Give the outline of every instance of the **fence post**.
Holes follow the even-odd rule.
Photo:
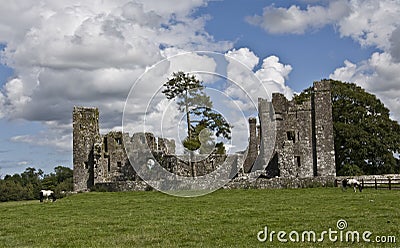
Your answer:
[[[389,176],[388,180],[389,178],[389,190],[391,190],[391,178]]]
[[[377,179],[376,178],[374,180],[375,184],[375,188],[377,191]]]
[[[364,179],[362,177],[362,188],[364,188]]]

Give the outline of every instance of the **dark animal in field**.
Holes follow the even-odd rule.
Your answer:
[[[342,182],[342,190],[346,190],[347,188],[347,186],[353,187],[354,188],[354,192],[356,192],[358,187],[358,189],[361,193],[362,191],[362,184],[358,181],[355,179],[343,179]]]
[[[43,202],[45,200],[49,201],[49,197],[52,201],[52,202],[56,201],[56,197],[54,193],[54,191],[50,190],[41,190],[39,194],[40,198],[40,202]]]

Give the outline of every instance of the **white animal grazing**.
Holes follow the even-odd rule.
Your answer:
[[[347,188],[347,186],[352,186],[354,188],[354,192],[356,192],[358,188],[361,193],[362,191],[362,184],[355,179],[344,179],[342,182],[343,190],[346,190]]]
[[[54,191],[50,190],[41,190],[40,193],[40,202],[43,202],[45,198],[48,202],[50,196],[51,200],[52,198],[52,202],[56,201],[56,197],[55,196]]]

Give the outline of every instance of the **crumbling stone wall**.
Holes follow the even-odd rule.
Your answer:
[[[136,180],[136,174],[133,169],[126,154],[123,140],[124,138],[122,132],[113,131],[101,136],[101,141],[95,144],[95,152],[94,175],[94,183],[118,181],[129,180]]]
[[[159,137],[158,140],[158,150],[165,154],[175,154],[175,141],[171,139],[172,140],[168,139]]]
[[[275,92],[272,96],[273,111],[268,101],[264,99],[259,99],[259,116],[260,126],[258,134],[260,145],[256,146],[258,141],[250,138],[250,143],[248,149],[248,154],[254,154],[253,147],[259,147],[259,157],[255,160],[252,158],[245,162],[253,162],[253,167],[264,168],[267,164],[264,174],[267,178],[278,177],[298,177],[303,178],[317,176],[336,176],[335,167],[332,110],[330,86],[329,80],[320,82],[315,82],[310,99],[300,102],[294,100],[290,101],[281,94]],[[276,138],[271,136],[271,115],[276,128]],[[248,163],[245,163],[246,167],[245,172],[249,172],[251,167]],[[269,147],[273,138],[275,138],[275,145],[273,148]],[[268,156],[270,149],[274,149],[272,155]],[[250,137],[252,136],[251,130]]]
[[[248,145],[246,158],[243,166],[244,170],[244,172],[249,173],[251,170],[253,165],[257,158],[258,154],[258,144],[259,146],[257,139],[257,122],[256,118],[249,118],[249,145]]]
[[[250,181],[245,178],[236,178],[223,187],[226,189],[269,189],[273,188],[277,189],[288,188],[302,188],[325,187],[334,187],[335,177],[331,176],[322,176],[320,177],[308,177],[304,178],[296,177],[292,177],[284,178],[286,177],[270,178],[271,179],[263,178],[259,178],[253,181]]]
[[[95,185],[107,185],[118,182],[131,181],[141,181],[130,162],[130,159],[140,168],[148,165],[149,160],[155,160],[165,169],[174,174],[188,177],[192,176],[192,166],[188,162],[187,155],[179,156],[175,155],[175,141],[164,138],[157,138],[151,133],[135,133],[130,138],[129,134],[118,131],[113,131],[103,135],[99,135],[99,127],[98,120],[99,116],[98,109],[93,108],[75,107],[73,113],[73,139],[74,187],[75,191],[86,191]],[[225,161],[226,156],[222,155],[213,154],[209,156],[195,155],[193,164],[196,168],[196,176],[200,176],[205,175],[213,171]],[[131,154],[129,159],[127,154]]]
[[[268,178],[259,178],[255,180],[249,180],[245,177],[238,177],[232,180],[226,184],[223,188],[226,189],[269,189],[273,188],[277,189],[290,188],[302,188],[325,187],[334,187],[335,181],[335,177],[328,176],[326,177],[290,178],[282,178],[284,177],[266,179]],[[143,181],[119,181],[121,182],[107,183],[101,183],[97,184],[101,190],[112,191],[147,191],[152,190],[152,187],[147,184]],[[161,181],[155,182],[154,181],[155,185],[164,183]],[[215,183],[214,181],[209,183]]]
[[[231,177],[237,177],[241,185],[245,185],[243,176],[256,170],[263,170],[263,177],[270,178],[305,178],[322,177],[327,178],[335,176],[335,164],[331,97],[329,81],[315,82],[310,99],[307,99],[300,103],[286,99],[282,94],[273,94],[272,102],[259,98],[259,126],[256,118],[249,118],[249,145],[245,154],[237,154],[237,164],[244,164],[241,168],[234,168]],[[141,182],[129,161],[134,161],[140,166],[148,166],[149,159],[156,159],[164,169],[177,175],[184,176],[200,176],[205,175],[213,171],[225,161],[226,156],[213,154],[204,158],[193,160],[200,161],[189,165],[187,155],[175,156],[175,141],[164,138],[157,138],[151,133],[137,133],[130,136],[126,133],[118,132],[110,132],[100,136],[98,119],[99,113],[97,108],[74,107],[73,114],[73,145],[74,187],[75,191],[85,191],[96,185],[110,185],[114,183],[122,186],[126,182]],[[131,188],[144,188],[142,183],[137,184],[131,183]],[[272,185],[270,181],[264,185]],[[271,131],[276,127],[276,133]],[[128,160],[127,153],[131,156]],[[275,140],[274,146],[271,140]]]
[[[313,176],[312,147],[312,120],[311,101],[306,101],[300,104],[288,100],[281,94],[273,94],[272,104],[273,104],[275,111],[276,131],[277,139],[276,137],[275,149],[278,159],[273,163],[278,163],[279,167],[278,174],[268,173],[272,176],[291,177],[309,177]],[[270,164],[270,166],[276,169],[277,165]]]

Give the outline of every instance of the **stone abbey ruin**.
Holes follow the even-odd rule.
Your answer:
[[[336,176],[330,83],[324,80],[314,83],[310,98],[301,102],[287,100],[282,94],[274,93],[272,97],[272,102],[259,98],[258,103],[258,126],[256,118],[249,118],[249,143],[246,152],[236,154],[236,167],[231,176],[232,180],[227,184],[225,188],[244,187],[255,187],[259,188],[274,187],[304,187],[305,183],[316,182],[324,184],[333,181]],[[106,134],[99,134],[99,112],[97,108],[79,107],[74,107],[73,114],[73,145],[74,191],[86,191],[95,186],[104,186],[113,190],[144,190],[146,185],[137,174],[130,163],[126,151],[133,155],[132,159],[143,164],[148,163],[148,158],[141,155],[140,151],[146,146],[151,150],[152,155],[164,169],[177,175],[191,177],[204,175],[213,171],[227,159],[225,155],[211,154],[196,163],[192,166],[175,153],[175,141],[163,138],[156,138],[152,133],[136,133],[132,135],[118,131],[113,131]],[[267,121],[271,116],[276,128],[276,137],[272,137],[268,131],[271,123]],[[248,175],[255,171],[259,172],[260,178],[250,183]],[[274,146],[269,142],[271,138],[275,138]]]

